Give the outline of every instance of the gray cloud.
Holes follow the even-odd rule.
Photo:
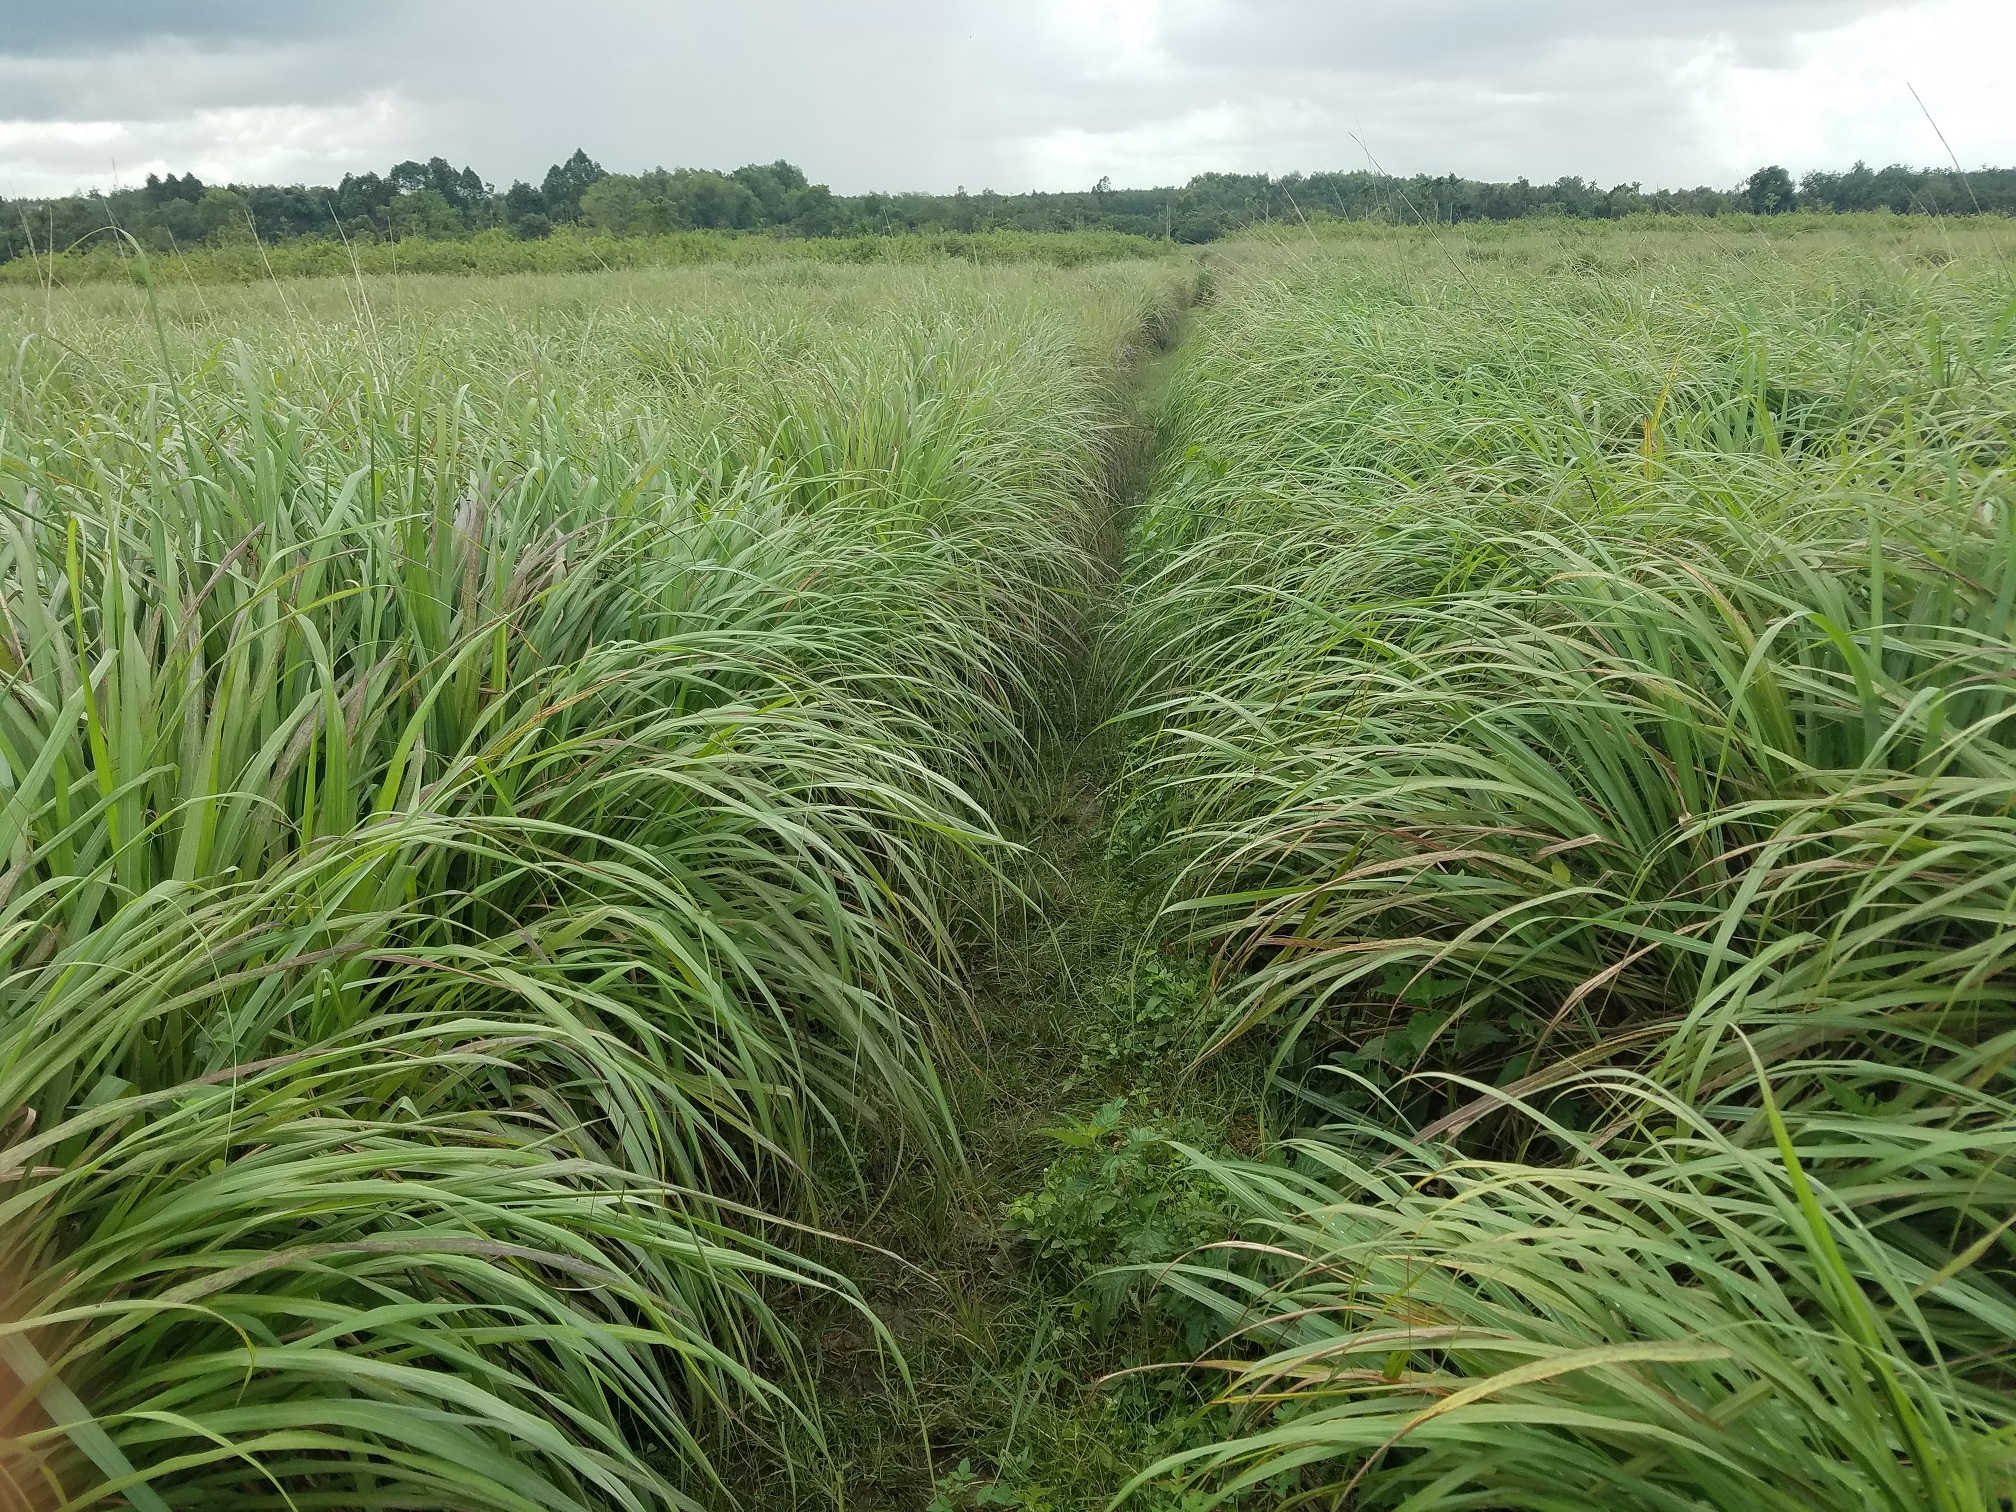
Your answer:
[[[1608,180],[1719,181],[1779,150],[1770,140],[1732,140],[1714,93],[1739,72],[1796,64],[1803,41],[1872,15],[1960,5],[1992,10],[1993,0],[1306,0],[743,0],[351,0],[340,6],[289,0],[0,0],[0,193],[96,175],[112,156],[131,174],[156,161],[217,176],[335,178],[345,171],[437,151],[499,180],[533,176],[580,144],[611,167],[731,163],[788,156],[839,188],[1066,185],[1097,178],[1175,180],[1207,167],[1310,168],[1361,163],[1360,136],[1389,168],[1546,177],[1573,171]]]
[[[0,0],[0,50],[12,55],[101,55],[168,40],[235,47],[265,41],[353,34],[392,12],[391,0],[348,0],[341,6],[269,0],[127,0]]]

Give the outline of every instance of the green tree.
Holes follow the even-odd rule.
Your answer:
[[[519,239],[536,239],[551,233],[551,220],[547,214],[544,196],[538,188],[523,181],[515,181],[503,197],[504,222]]]
[[[247,201],[239,194],[229,189],[218,187],[205,191],[195,208],[196,221],[205,239],[218,244],[250,242],[253,238]]]
[[[827,185],[811,185],[792,193],[789,204],[789,223],[798,234],[812,237],[835,235],[842,223],[843,207]]]
[[[597,180],[582,193],[577,208],[581,225],[616,236],[633,235],[638,209],[643,200],[642,187],[637,176],[622,174],[609,174]]]
[[[467,228],[463,217],[439,189],[428,187],[396,197],[388,207],[389,228],[397,239],[450,239],[464,233]]]
[[[691,226],[708,229],[746,229],[758,223],[761,207],[756,196],[744,182],[705,170],[682,170],[674,175],[673,200],[680,210],[680,219]]]
[[[204,239],[206,232],[200,219],[197,204],[180,198],[163,199],[151,208],[150,216],[155,234],[149,238],[151,243],[162,250],[192,245]]]
[[[717,179],[716,175],[696,175],[690,170],[669,171],[661,167],[639,175],[610,174],[597,181],[582,195],[580,217],[583,225],[617,236],[660,234],[714,222],[697,219],[689,197],[690,181],[697,177]]]
[[[206,187],[192,171],[181,179],[171,173],[165,179],[150,172],[141,195],[149,205],[178,202],[192,204],[199,202],[205,193]]]
[[[1789,173],[1783,166],[1772,165],[1758,169],[1746,182],[1745,188],[1750,210],[1756,214],[1772,214],[1788,212],[1794,208],[1796,196],[1795,186]]]
[[[570,222],[579,218],[582,195],[598,181],[608,176],[606,170],[587,156],[584,149],[578,149],[564,162],[549,168],[541,186],[546,214],[554,221]]]
[[[755,196],[759,209],[759,222],[766,225],[782,225],[791,219],[791,195],[808,188],[807,176],[789,161],[779,160],[766,165],[745,165],[728,176],[745,187]]]

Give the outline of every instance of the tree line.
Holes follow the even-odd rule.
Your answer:
[[[2016,214],[2016,169],[1951,170],[1900,166],[1809,172],[1796,182],[1783,166],[1761,168],[1738,187],[1649,190],[1636,183],[1607,188],[1571,175],[1549,183],[1479,181],[1454,175],[1397,177],[1365,170],[1287,175],[1206,173],[1177,186],[1121,190],[1105,180],[1085,192],[837,194],[784,160],[721,172],[688,168],[612,174],[579,150],[535,183],[519,181],[502,190],[440,157],[344,177],[337,186],[207,185],[194,174],[149,175],[143,186],[0,203],[0,261],[74,247],[117,227],[154,250],[317,237],[366,241],[441,240],[483,235],[530,240],[562,233],[632,236],[694,230],[814,237],[1015,231],[1106,231],[1192,243],[1206,242],[1257,224],[1332,219],[1446,223],[1533,218],[1612,219],[1644,212],[1707,215],[1888,210],[1901,215]]]

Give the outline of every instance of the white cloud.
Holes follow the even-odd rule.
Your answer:
[[[0,161],[14,166],[0,182],[0,194],[15,196],[69,192],[81,185],[138,182],[150,173],[193,172],[207,182],[297,182],[328,177],[332,163],[385,166],[417,135],[417,113],[391,91],[377,91],[354,102],[328,106],[292,104],[200,108],[166,120],[0,121]]]
[[[1726,161],[1779,159],[1805,166],[1845,166],[1858,157],[1878,166],[1898,160],[1923,165],[1945,160],[1946,151],[1910,89],[1914,86],[1964,167],[2016,163],[2016,87],[2009,74],[2016,55],[2016,8],[2006,0],[1939,0],[1861,19],[1835,31],[1797,37],[1786,67],[1766,69],[1733,65],[1702,73],[1698,100],[1706,134]]]
[[[1333,126],[1330,116],[1306,100],[1224,102],[1114,131],[1094,132],[1068,127],[1039,136],[1022,145],[1019,182],[1082,190],[1104,176],[1121,185],[1162,184],[1201,172],[1246,170],[1258,162],[1264,171],[1285,172],[1308,162],[1301,150],[1324,140]]]
[[[1159,58],[1163,6],[1160,0],[1054,0],[1054,21],[1094,67],[1119,70],[1152,66]]]

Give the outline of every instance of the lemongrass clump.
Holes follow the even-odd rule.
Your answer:
[[[720,1503],[712,1452],[746,1424],[781,1447],[818,1438],[777,1289],[842,1284],[781,1245],[821,1135],[887,1127],[948,1163],[958,1158],[934,1060],[941,1008],[960,999],[969,896],[1005,845],[987,807],[1018,769],[1044,681],[1070,648],[1103,495],[1119,334],[1164,299],[1156,275],[837,270],[797,285],[773,269],[749,284],[715,275],[532,287],[492,310],[493,285],[420,295],[395,285],[163,292],[150,309],[26,308],[0,440],[0,781],[0,1410],[10,1491],[29,1505],[639,1507]],[[689,302],[675,323],[652,295]]]
[[[1272,1257],[1200,1256],[1181,1282],[1239,1330],[1223,1352],[1244,1419],[1186,1463],[1223,1495],[1259,1487],[1369,1506],[1990,1506],[2006,1494],[2010,1409],[1993,1332],[2016,1296],[1993,1175],[2009,1129],[2015,765],[2008,407],[2016,391],[1999,266],[1985,258],[1898,269],[1852,244],[1743,267],[1721,245],[1673,251],[1649,266],[1523,265],[1443,247],[1455,266],[1285,254],[1230,299],[1174,388],[1162,471],[1142,516],[1119,652],[1134,741],[1121,834],[1166,880],[1165,934],[1215,955],[1217,1002],[1199,1050],[1264,1035],[1330,1131],[1293,1173],[1221,1167]]]
[[[1244,1242],[1199,1252],[1155,1278],[1216,1318],[1229,1334],[1208,1363],[1221,1376],[1219,1441],[1165,1460],[1141,1478],[1200,1481],[1197,1505],[1242,1504],[1249,1491],[1276,1505],[1563,1508],[1868,1506],[1986,1510],[2009,1495],[2016,1405],[1982,1365],[2003,1350],[2016,1296],[1977,1263],[1997,1237],[1982,1220],[2015,1198],[1999,1175],[2016,1132],[2007,1100],[1980,1095],[1943,1067],[1912,1109],[1859,1118],[1840,1110],[1788,1114],[1753,1080],[1743,1101],[1696,1107],[1637,1077],[1591,1072],[1576,1088],[1616,1121],[1598,1138],[1549,1127],[1562,1158],[1546,1164],[1480,1159],[1361,1129],[1294,1145],[1294,1168],[1196,1160],[1224,1183],[1253,1226]],[[1810,1080],[1873,1091],[1892,1069],[1864,1062],[1817,1062],[1784,1068],[1782,1084]],[[1928,1244],[1923,1217],[1936,1209],[1961,1243]]]

